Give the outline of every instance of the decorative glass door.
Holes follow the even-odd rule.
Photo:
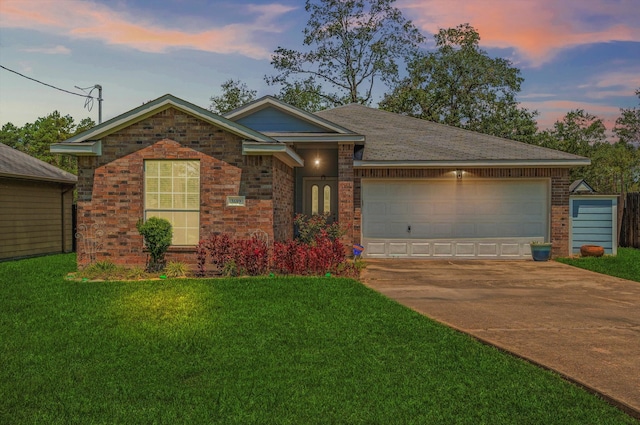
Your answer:
[[[328,221],[332,222],[337,220],[337,178],[304,178],[303,213],[308,216],[322,214],[328,216]]]

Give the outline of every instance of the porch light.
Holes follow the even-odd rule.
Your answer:
[[[459,169],[457,169],[456,172],[456,178],[459,180],[461,180],[463,176],[463,171]]]
[[[314,159],[314,163],[317,169],[318,166],[319,168],[320,162],[320,158],[316,157],[315,161]]]

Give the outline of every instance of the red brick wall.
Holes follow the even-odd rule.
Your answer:
[[[242,139],[216,127],[173,109],[168,109],[103,138],[103,156],[95,158],[79,158],[79,178],[78,225],[99,230],[102,234],[91,240],[78,241],[78,262],[81,267],[94,261],[107,260],[117,264],[144,265],[148,256],[143,251],[143,241],[136,228],[136,222],[143,217],[143,165],[145,159],[196,159],[200,161],[201,184],[200,237],[204,238],[213,233],[227,232],[240,237],[248,237],[257,229],[264,230],[272,241],[274,237],[273,188],[275,158],[268,156],[242,156]],[[193,247],[177,247],[171,249],[167,258],[195,264],[195,251]],[[226,196],[242,195],[246,197],[246,207],[226,207]]]
[[[293,169],[275,158],[273,160],[273,204],[274,236],[275,240],[282,241],[293,238],[294,195],[294,184],[295,180],[294,176]]]
[[[551,215],[550,220],[551,226],[550,233],[553,244],[552,253],[554,257],[563,256],[568,256],[570,251],[569,246],[569,170],[562,168],[505,168],[503,169],[465,169],[465,176],[477,178],[497,179],[546,178],[550,179],[551,185]],[[354,197],[355,213],[353,222],[355,243],[361,243],[361,178],[398,178],[407,179],[452,178],[454,169],[411,169],[377,168],[375,169],[356,169],[354,183]]]
[[[354,242],[354,178],[353,157],[354,143],[339,143],[338,148],[338,222],[345,227],[346,232],[342,239],[348,252],[352,253],[351,246]]]

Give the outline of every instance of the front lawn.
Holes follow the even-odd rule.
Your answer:
[[[628,248],[618,248],[617,256],[589,257],[579,258],[561,258],[557,260],[560,262],[600,273],[640,282],[640,249]]]
[[[138,282],[82,282],[63,279],[75,266],[73,254],[0,263],[0,424],[178,424],[324,424],[333,423],[382,424],[638,424],[631,418],[603,401],[547,371],[510,356],[419,315],[349,279],[323,278],[261,278],[194,280],[184,279]]]

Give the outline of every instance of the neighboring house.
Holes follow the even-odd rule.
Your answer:
[[[0,144],[0,236],[0,260],[19,258],[46,254],[71,252],[73,248],[73,235],[72,214],[73,190],[77,180],[76,176],[1,143]]]
[[[569,168],[590,164],[587,158],[445,126],[355,104],[311,114],[267,96],[221,116],[167,94],[52,147],[53,152],[79,156],[78,223],[103,233],[87,245],[96,249],[83,252],[79,242],[79,265],[102,259],[124,264],[143,264],[146,258],[135,224],[139,219],[155,215],[168,218],[174,225],[174,245],[169,251],[170,258],[193,263],[196,243],[212,233],[226,232],[238,237],[248,237],[257,232],[266,233],[271,241],[293,238],[293,218],[295,213],[326,213],[346,227],[345,243],[363,243],[366,257],[445,257],[528,258],[530,240],[553,240],[555,256],[569,254]]]

